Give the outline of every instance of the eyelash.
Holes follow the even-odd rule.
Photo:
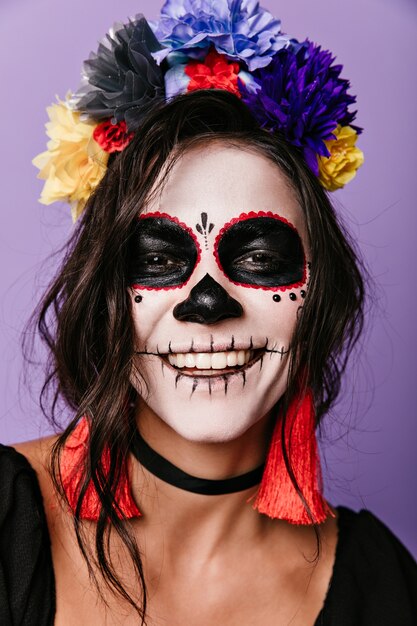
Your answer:
[[[271,266],[271,261],[275,268],[279,267],[281,261],[281,257],[275,252],[264,250],[259,250],[255,251],[252,251],[235,259],[233,265],[241,266],[248,262],[258,266],[261,265],[266,265],[269,263]],[[257,256],[267,259],[266,263],[259,260],[255,260]],[[250,259],[254,259],[251,262]]]
[[[170,255],[162,253],[153,253],[155,252],[143,255],[137,259],[137,266],[143,266],[147,271],[152,270],[157,268],[161,268],[173,270],[174,268],[178,268],[184,266],[184,261]],[[151,262],[157,260],[161,262]]]

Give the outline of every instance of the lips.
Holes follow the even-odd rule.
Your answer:
[[[185,353],[173,353],[168,355],[168,360],[171,365],[179,369],[190,368],[200,370],[223,370],[230,367],[243,366],[247,364],[253,358],[254,350],[240,350],[238,351],[202,352]]]
[[[251,368],[255,363],[260,362],[261,370],[264,356],[268,353],[278,352],[282,357],[287,351],[276,349],[276,345],[268,349],[269,339],[265,339],[263,346],[255,347],[252,342],[252,338],[245,344],[235,342],[233,336],[231,342],[223,342],[216,345],[212,337],[209,346],[205,344],[196,346],[197,342],[192,341],[189,349],[172,350],[170,341],[167,351],[161,351],[157,346],[155,351],[148,349],[146,345],[144,351],[136,351],[136,354],[158,357],[164,365],[176,375],[176,383],[183,378],[194,380],[193,387],[198,379],[210,381],[214,384],[216,380],[225,382],[236,374],[240,374],[245,382],[245,372]]]
[[[252,350],[223,351],[217,352],[171,353],[167,355],[160,355],[166,363],[167,363],[182,376],[188,376],[193,378],[204,377],[209,378],[222,377],[238,373],[242,373],[265,355],[265,349]]]

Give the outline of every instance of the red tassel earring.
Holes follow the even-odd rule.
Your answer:
[[[312,392],[309,388],[303,397],[296,397],[290,404],[286,418],[285,431],[285,439],[290,465],[305,500],[316,523],[323,522],[332,512],[322,495],[322,483],[317,444],[315,433],[315,416],[314,401]],[[261,484],[253,507],[272,518],[282,519],[294,524],[311,524],[312,522],[299,495],[292,482],[285,464],[282,448],[282,419],[278,419],[274,429]]]
[[[89,423],[85,416],[79,422],[67,440],[60,459],[60,468],[63,487],[71,510],[75,513],[80,488],[83,478],[85,461],[89,436]],[[127,460],[122,471],[122,475],[116,491],[115,497],[119,508],[118,517],[122,519],[122,513],[127,518],[139,517],[141,514],[133,498],[129,482]],[[80,519],[98,521],[101,505],[100,500],[92,482],[90,480],[80,511]],[[108,473],[110,464],[110,455],[107,447],[103,453],[102,459],[104,471]]]

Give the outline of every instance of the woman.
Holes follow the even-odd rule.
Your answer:
[[[357,148],[347,84],[324,51],[283,37],[275,20],[265,10],[241,2],[230,15],[231,27],[250,24],[244,45],[231,49],[207,26],[196,39],[178,40],[182,31],[171,24],[182,5],[167,3],[154,33],[142,17],[115,31],[86,64],[84,84],[70,104],[60,103],[51,112],[51,146],[37,161],[46,180],[44,202],[66,196],[79,219],[62,267],[39,309],[38,327],[51,352],[51,370],[44,390],[52,389],[53,409],[62,399],[74,412],[60,436],[0,450],[0,466],[6,479],[0,512],[1,622],[29,624],[244,624],[412,624],[416,614],[417,568],[403,546],[371,513],[332,507],[322,496],[314,428],[336,398],[346,359],[362,328],[364,290],[355,252],[338,223],[323,187],[334,189],[352,178],[362,158]],[[292,106],[269,105],[279,77]],[[186,27],[204,23],[192,2]],[[308,94],[303,103],[294,79],[304,74]],[[341,145],[349,158],[339,159]]]

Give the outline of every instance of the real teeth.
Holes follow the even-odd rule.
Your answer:
[[[204,370],[213,369],[220,370],[228,367],[241,366],[246,364],[252,359],[254,354],[252,350],[241,350],[239,351],[204,353],[185,353],[168,354],[168,360],[171,365],[178,368],[194,368]]]

